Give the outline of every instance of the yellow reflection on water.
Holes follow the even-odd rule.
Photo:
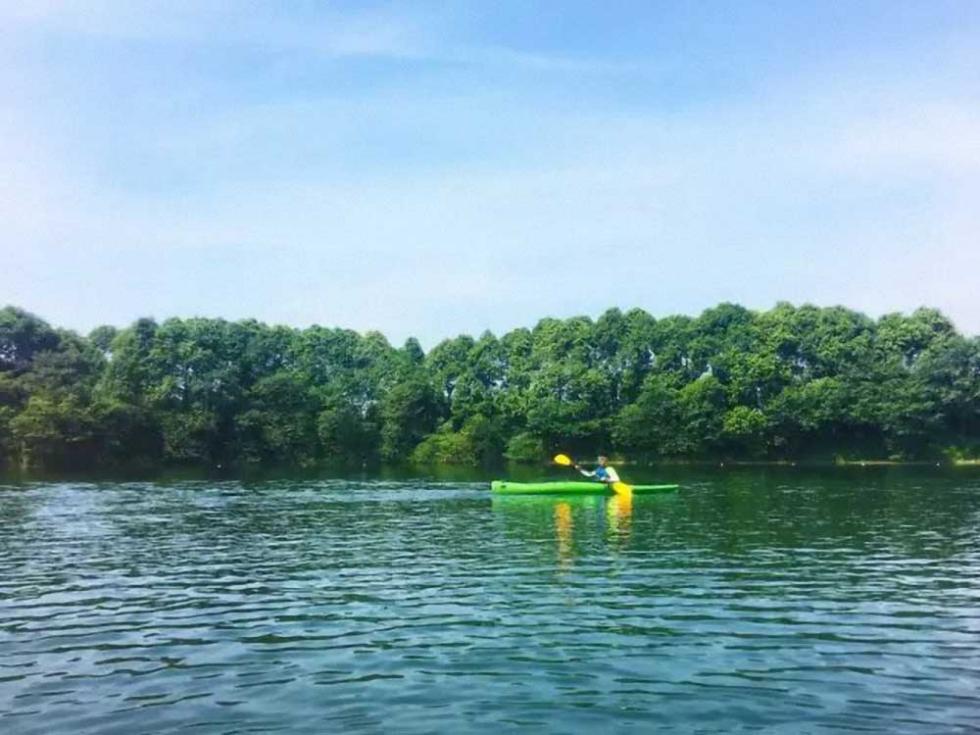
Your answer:
[[[630,532],[633,506],[633,498],[631,493],[618,494],[608,498],[606,507],[607,525],[609,531],[624,538],[628,537]]]
[[[603,533],[619,548],[630,537],[634,502],[632,495],[615,495],[607,497],[596,495],[577,497],[533,496],[512,496],[503,495],[492,498],[493,511],[505,521],[508,535],[525,541],[536,542],[541,540],[542,534],[549,535],[554,539],[554,556],[558,570],[568,571],[574,567],[576,555],[582,550],[576,548],[576,534],[587,539]]]
[[[554,521],[557,540],[559,565],[563,568],[567,568],[571,566],[573,551],[572,545],[573,523],[572,509],[568,502],[558,502],[554,508]]]

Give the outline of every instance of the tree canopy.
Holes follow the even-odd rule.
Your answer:
[[[725,303],[692,316],[656,318],[641,310],[609,310],[598,318],[543,319],[534,328],[446,339],[425,353],[416,339],[395,348],[382,334],[316,327],[301,329],[216,319],[141,319],[126,328],[99,327],[85,337],[53,326],[24,310],[8,306],[0,311],[0,465],[53,468],[123,466],[289,464],[400,462],[487,463],[504,458],[536,462],[557,449],[580,453],[613,452],[639,459],[724,457],[763,459],[857,457],[915,459],[980,453],[980,338],[962,336],[939,311],[924,308],[875,320],[846,308],[782,304],[762,313]]]

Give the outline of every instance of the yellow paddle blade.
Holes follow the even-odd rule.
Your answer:
[[[568,456],[564,454],[558,454],[552,459],[556,464],[564,466],[570,466],[574,465],[573,460]]]
[[[631,486],[625,483],[621,482],[612,482],[612,488],[617,495],[625,497],[631,497],[633,491]]]

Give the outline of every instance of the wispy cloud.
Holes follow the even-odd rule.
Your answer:
[[[23,29],[132,41],[174,42],[215,45],[239,44],[256,45],[271,49],[296,49],[341,57],[356,56],[391,56],[396,58],[416,55],[426,43],[424,30],[413,16],[392,11],[333,12],[324,7],[315,18],[307,20],[279,12],[278,4],[259,3],[246,6],[225,0],[144,0],[140,2],[124,3],[101,0],[66,0],[61,2],[30,0],[23,3],[13,3],[0,10],[0,18]]]
[[[393,5],[381,8],[338,11],[328,6],[319,7],[313,17],[304,18],[284,14],[279,3],[254,3],[246,6],[227,0],[144,0],[130,4],[104,0],[27,0],[0,8],[0,20],[27,29],[131,41],[174,42],[203,45],[239,45],[274,50],[298,51],[334,58],[374,57],[452,64],[511,67],[570,73],[617,73],[637,70],[638,64],[592,58],[539,53],[493,44],[451,42],[444,37],[448,29],[440,13]]]

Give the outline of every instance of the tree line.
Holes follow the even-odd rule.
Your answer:
[[[922,308],[909,315],[890,314],[875,320],[847,308],[781,304],[760,313],[727,302],[693,317],[678,315],[657,319],[642,310],[609,310],[597,318],[543,319],[532,328],[447,339],[426,353],[414,338],[395,348],[382,334],[316,326],[305,329],[217,319],[141,319],[126,328],[99,327],[86,336],[55,327],[20,308],[0,309],[0,466],[32,468],[87,468],[125,466],[274,464],[308,467],[331,463],[492,463],[500,460],[541,461],[556,449],[586,455],[601,450],[635,459],[692,458],[788,459],[845,457],[915,459],[977,455],[980,450],[980,338],[962,336],[938,310]]]

